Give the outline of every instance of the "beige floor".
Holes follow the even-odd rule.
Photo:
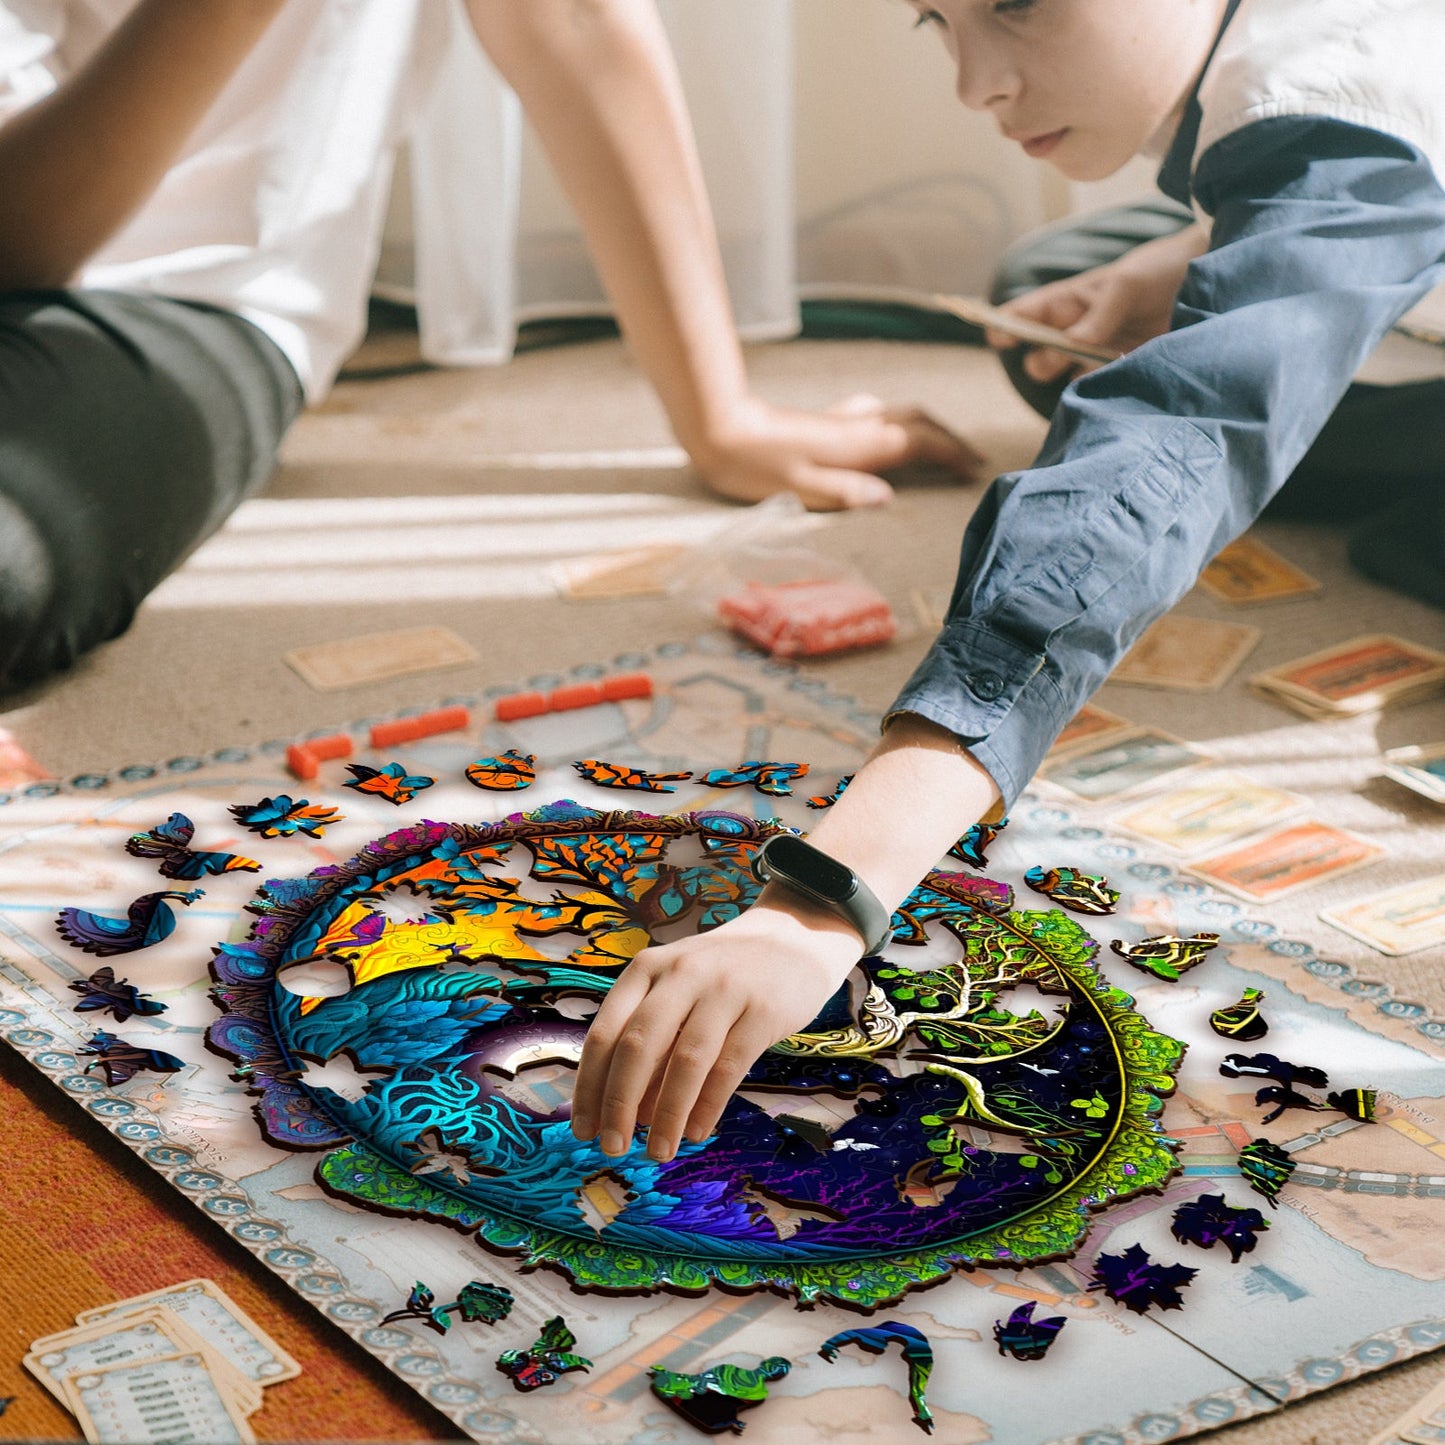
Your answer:
[[[294,429],[276,480],[147,605],[132,631],[59,682],[16,700],[0,721],[62,775],[285,736],[566,668],[697,632],[707,620],[671,597],[571,603],[553,594],[550,567],[560,558],[655,538],[701,536],[738,515],[708,497],[674,452],[655,402],[617,343],[603,342],[525,355],[502,372],[414,374],[345,382]],[[1241,688],[1221,699],[1111,688],[1100,701],[1134,718],[1274,761],[1279,776],[1330,799],[1331,815],[1389,837],[1403,869],[1442,853],[1438,811],[1369,780],[1361,758],[1379,747],[1445,737],[1445,706],[1430,702],[1322,736]],[[776,402],[821,407],[860,389],[921,403],[971,438],[1000,470],[1027,462],[1043,432],[984,352],[880,343],[794,343],[755,350],[750,361],[759,390]],[[948,589],[964,524],[981,491],[921,477],[903,485],[890,509],[831,518],[806,539],[814,549],[856,563],[910,618],[912,591]],[[1340,534],[1325,528],[1270,526],[1263,535],[1328,584],[1321,597],[1252,616],[1267,632],[1251,664],[1268,665],[1360,632],[1386,629],[1427,641],[1445,636],[1440,615],[1349,578]],[[281,661],[292,646],[441,621],[474,643],[482,662],[453,673],[402,679],[330,695],[314,692]],[[1233,1445],[1361,1445],[1441,1374],[1439,1359],[1398,1368],[1219,1436]],[[882,708],[928,644],[919,625],[891,648],[822,665],[830,683]],[[1421,956],[1376,969],[1420,1000],[1445,1006],[1443,971]],[[406,356],[405,339],[369,349],[367,366]],[[1226,615],[1218,605],[1193,595],[1182,606],[1200,616]]]

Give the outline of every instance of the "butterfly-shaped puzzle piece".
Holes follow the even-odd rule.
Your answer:
[[[347,768],[354,776],[343,785],[360,792],[380,797],[397,806],[410,802],[417,793],[434,785],[436,779],[423,775],[409,775],[401,763],[391,762],[378,769],[364,764],[348,764]]]
[[[185,881],[194,881],[208,875],[216,876],[229,872],[252,872],[261,870],[261,863],[243,856],[222,852],[191,850],[190,845],[195,829],[193,821],[182,812],[173,812],[166,821],[147,831],[132,835],[125,845],[127,853],[135,857],[160,859],[159,870],[163,877]]]
[[[93,972],[88,979],[72,981],[69,986],[71,990],[81,994],[82,998],[74,1007],[77,1012],[86,1012],[110,1010],[117,1022],[124,1022],[134,1015],[149,1016],[166,1011],[167,1005],[145,995],[135,986],[123,979],[117,980],[113,967],[105,965]]]
[[[78,1053],[81,1057],[92,1056],[92,1061],[85,1066],[86,1074],[99,1065],[104,1071],[107,1085],[113,1087],[128,1080],[140,1071],[164,1073],[181,1071],[185,1066],[184,1060],[164,1051],[133,1045],[106,1031],[100,1029]]]

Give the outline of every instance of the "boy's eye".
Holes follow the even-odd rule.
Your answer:
[[[1020,13],[1032,10],[1036,7],[1038,0],[995,0],[993,7],[995,13],[1001,14],[1014,13]]]
[[[930,25],[942,25],[944,21],[943,17],[937,10],[925,10],[920,12],[914,23],[914,28],[920,28]]]

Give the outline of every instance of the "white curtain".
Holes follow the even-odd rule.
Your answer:
[[[688,96],[740,328],[752,340],[793,334],[800,296],[982,291],[1001,250],[1021,232],[1072,208],[1070,190],[953,99],[951,68],[933,33],[913,30],[911,9],[893,0],[659,0]],[[536,317],[604,312],[607,306],[574,220],[512,97],[478,47],[455,0],[432,0],[454,5],[455,41],[431,106],[404,157],[383,249],[378,291],[419,301],[424,354],[446,364],[495,364],[511,356],[518,323]]]

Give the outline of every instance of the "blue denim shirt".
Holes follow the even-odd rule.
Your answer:
[[[1445,276],[1445,193],[1423,154],[1400,138],[1332,119],[1286,117],[1260,121],[1226,137],[1202,156],[1192,174],[1192,197],[1214,221],[1210,250],[1191,264],[1176,300],[1170,331],[1068,386],[1034,466],[997,478],[965,532],[958,578],[943,630],[889,711],[919,714],[955,734],[993,778],[1009,806],[1027,784],[1057,735],[1151,622],[1188,591],[1209,559],[1250,524],[1304,456],[1362,363],[1397,319]],[[1179,178],[1178,152],[1193,139],[1182,134],[1160,180]]]

